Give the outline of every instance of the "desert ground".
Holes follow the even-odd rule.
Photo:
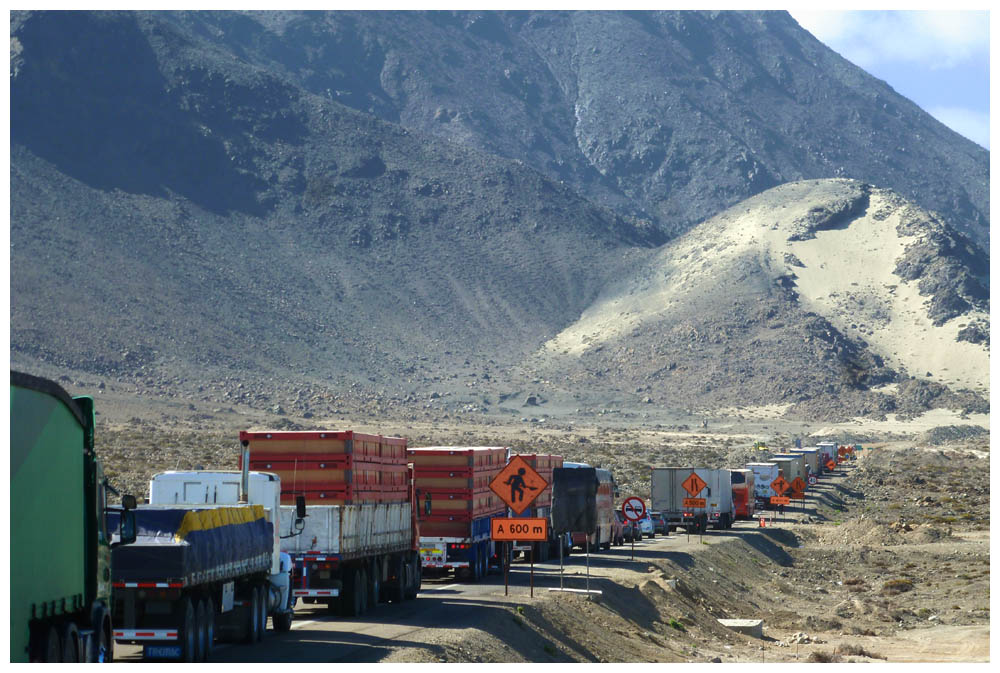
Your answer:
[[[166,469],[236,469],[238,429],[277,427],[348,429],[406,436],[412,445],[509,445],[516,451],[549,452],[613,469],[623,497],[636,494],[648,500],[650,467],[678,464],[736,468],[765,454],[752,450],[754,440],[764,439],[772,450],[783,449],[800,437],[807,446],[823,439],[863,445],[858,457],[812,488],[803,504],[765,522],[743,522],[731,531],[710,531],[696,542],[676,533],[662,543],[666,551],[628,563],[601,562],[597,553],[591,571],[604,592],[598,600],[572,594],[516,595],[504,600],[510,612],[503,623],[472,624],[468,629],[442,631],[433,660],[423,650],[395,649],[385,661],[512,662],[631,662],[988,661],[990,611],[989,418],[937,410],[919,418],[822,425],[788,421],[780,407],[690,411],[689,418],[659,418],[581,409],[535,418],[487,418],[474,423],[462,418],[379,420],[368,418],[292,419],[251,413],[197,414],[195,421],[140,420],[124,400],[109,389],[98,424],[99,447],[113,483],[142,497],[149,474]],[[718,624],[722,618],[763,620],[763,639],[743,635]],[[508,648],[508,637],[527,638],[538,647]]]

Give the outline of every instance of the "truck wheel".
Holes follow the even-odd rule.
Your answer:
[[[45,632],[45,636],[40,648],[41,662],[46,663],[57,663],[61,662],[63,649],[59,633],[56,627],[52,624]]]
[[[206,617],[205,628],[206,635],[204,661],[208,661],[214,649],[215,631],[215,621],[214,602],[211,597],[206,597],[203,602]]]
[[[475,544],[473,553],[474,559],[470,561],[469,572],[470,570],[470,581],[474,583],[479,581],[482,575],[481,568],[482,549],[480,544]]]
[[[99,663],[110,662],[112,658],[111,649],[112,637],[111,639],[112,629],[110,615],[106,608],[99,605],[94,611],[92,622],[94,626],[94,634],[87,644],[87,651],[85,657],[86,663]]]
[[[387,593],[390,602],[398,604],[405,600],[406,578],[406,565],[402,556],[399,556],[394,563],[395,584],[391,585]]]
[[[421,584],[422,574],[422,565],[419,557],[415,554],[411,553],[410,560],[408,564],[408,581],[405,598],[409,600],[413,600],[417,598]]]
[[[95,639],[97,650],[94,657],[94,662],[101,663],[112,663],[114,659],[114,640],[112,636],[113,629],[110,617],[105,612],[105,617],[102,621],[99,637]]]
[[[79,663],[81,650],[80,641],[80,637],[78,629],[74,622],[69,622],[60,627],[60,634],[59,638],[62,645],[61,663]]]
[[[293,611],[286,612],[274,613],[272,616],[273,630],[277,632],[287,632],[291,629],[293,618]]]
[[[359,572],[359,577],[356,591],[360,598],[360,607],[359,616],[367,613],[369,609],[369,597],[370,593],[369,588],[369,578],[367,569],[363,568]]]
[[[259,628],[257,635],[257,642],[262,642],[266,631],[268,611],[268,601],[267,588],[263,585],[257,585],[258,600]]]
[[[244,643],[251,644],[258,642],[260,633],[259,606],[259,596],[255,586],[250,586],[248,594],[248,601],[249,605],[243,606],[246,611],[245,636]]]
[[[197,661],[198,653],[198,626],[196,617],[196,610],[190,597],[185,597],[182,601],[179,608],[180,616],[182,621],[181,630],[181,643],[182,651],[181,660],[187,663],[193,663]]]
[[[197,634],[196,641],[196,652],[195,657],[197,662],[203,662],[207,660],[208,650],[207,640],[208,634],[208,619],[206,609],[206,605],[204,600],[198,600],[195,610],[195,617]]]
[[[369,584],[370,588],[368,605],[370,609],[375,609],[379,603],[383,601],[382,590],[382,565],[378,560],[374,560],[368,568],[369,576]]]
[[[345,602],[346,612],[346,616],[353,617],[357,617],[361,615],[363,611],[363,595],[360,570],[354,569],[350,576],[350,583],[347,602]]]

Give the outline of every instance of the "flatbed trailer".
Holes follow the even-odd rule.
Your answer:
[[[137,536],[134,544],[113,549],[111,575],[114,588],[114,614],[120,618],[113,634],[116,642],[142,645],[144,659],[177,659],[187,662],[207,661],[211,655],[215,638],[256,642],[262,639],[267,617],[267,596],[272,558],[273,524],[266,519],[263,506],[257,505],[231,506],[195,505],[144,505],[135,510]]]

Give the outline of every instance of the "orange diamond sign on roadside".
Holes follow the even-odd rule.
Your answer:
[[[800,477],[796,477],[791,483],[791,488],[794,493],[804,493],[806,487],[806,483]]]
[[[495,493],[519,516],[549,485],[521,456],[514,456],[490,483],[489,487]]]
[[[835,470],[837,463],[832,459],[826,463],[827,468],[831,471]]]
[[[783,477],[779,476],[774,480],[770,484],[771,488],[780,496],[784,494],[784,492],[790,488],[790,484]]]
[[[689,476],[681,485],[688,493],[691,498],[693,498],[699,494],[708,484],[694,472],[692,472]]]

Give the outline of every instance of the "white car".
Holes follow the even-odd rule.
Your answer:
[[[641,534],[650,538],[654,538],[655,534],[654,526],[648,510],[638,522]]]

